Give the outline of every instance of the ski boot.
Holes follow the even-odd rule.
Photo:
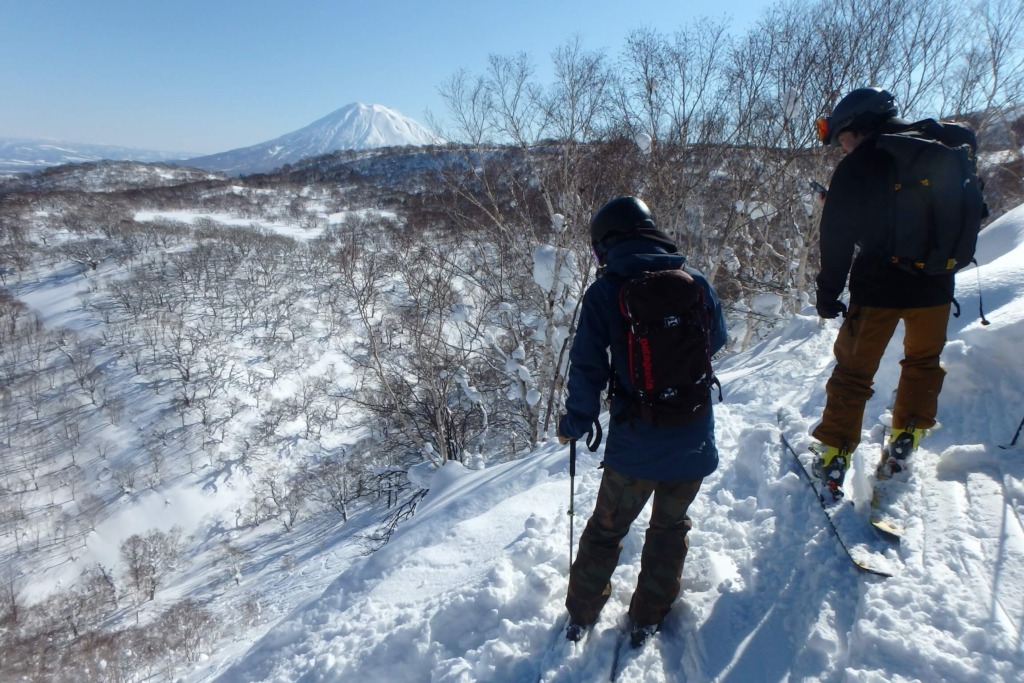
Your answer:
[[[912,425],[902,429],[894,430],[888,445],[885,447],[882,461],[876,473],[877,479],[889,479],[898,474],[907,470],[909,457],[917,448],[921,438],[926,430],[917,428]]]
[[[849,452],[843,448],[821,444],[816,444],[809,449],[818,456],[812,467],[813,473],[822,483],[832,501],[841,501],[844,495],[842,487],[845,479],[845,475],[851,461]]]
[[[586,632],[587,626],[575,623],[570,623],[567,628],[565,634],[567,640],[577,644],[582,639]]]
[[[630,644],[633,649],[638,649],[642,647],[650,637],[654,635],[658,631],[659,625],[655,624],[644,626],[640,626],[636,624],[632,624],[630,635]]]

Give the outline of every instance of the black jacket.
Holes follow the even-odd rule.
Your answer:
[[[941,305],[953,301],[954,275],[931,276],[912,273],[893,266],[888,260],[886,214],[894,163],[888,154],[875,148],[874,139],[869,138],[841,160],[833,173],[820,224],[821,268],[816,280],[818,301],[836,301],[843,291],[849,274],[850,304],[888,308],[915,308]],[[854,259],[855,246],[860,247]]]

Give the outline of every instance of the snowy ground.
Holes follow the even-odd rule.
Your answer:
[[[590,637],[575,649],[561,637],[569,555],[569,501],[568,448],[549,443],[520,461],[475,472],[450,463],[434,476],[431,491],[418,512],[380,552],[362,559],[331,548],[305,562],[312,590],[332,572],[337,578],[249,646],[241,641],[194,671],[189,680],[256,681],[606,681],[615,666],[620,681],[1020,681],[1024,655],[1024,447],[1006,448],[1024,414],[1024,366],[1019,359],[1024,321],[1024,206],[985,230],[979,248],[980,269],[961,273],[958,292],[964,314],[951,320],[944,359],[948,373],[940,404],[941,429],[931,433],[915,456],[912,476],[898,502],[907,530],[901,546],[866,535],[853,552],[892,568],[894,577],[883,579],[859,572],[843,557],[815,501],[780,444],[775,412],[784,405],[799,412],[805,428],[821,413],[837,322],[820,323],[811,311],[792,320],[779,334],[718,368],[727,400],[716,409],[722,465],[706,482],[691,512],[695,523],[681,597],[657,638],[640,653],[619,649],[619,628],[638,572],[643,525],[638,523],[625,541],[611,599]],[[899,331],[876,378],[876,394],[868,405],[863,446],[855,454],[851,484],[856,514],[866,524],[870,479],[882,430],[878,423],[898,378]],[[577,537],[591,511],[599,482],[601,453],[581,451],[575,487]],[[979,275],[989,326],[978,321]],[[278,608],[296,596],[281,596]]]
[[[158,220],[183,223],[191,225],[202,219],[212,221],[217,224],[239,227],[256,226],[271,232],[299,239],[312,239],[320,235],[324,230],[304,228],[292,223],[267,221],[262,219],[241,218],[229,214],[194,211],[138,211],[133,218],[140,222],[150,222]],[[364,216],[368,214],[395,219],[395,213],[388,211],[362,210],[322,214],[329,225],[343,224],[352,216]]]

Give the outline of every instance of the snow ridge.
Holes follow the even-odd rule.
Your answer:
[[[139,149],[110,145],[86,144],[54,140],[9,138],[0,138],[0,176],[34,172],[48,167],[108,160],[125,160],[143,162],[160,162],[182,158],[185,152],[181,151],[174,152]]]

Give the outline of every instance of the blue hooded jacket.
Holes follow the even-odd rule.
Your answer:
[[[646,239],[636,239],[620,243],[608,250],[606,271],[620,277],[599,277],[584,293],[579,321],[570,354],[570,366],[567,384],[566,412],[559,424],[559,435],[572,439],[581,439],[598,419],[601,408],[601,393],[607,385],[614,365],[617,383],[628,393],[633,389],[626,369],[628,365],[625,327],[618,305],[621,282],[642,272],[683,268],[686,256],[669,253],[654,242]],[[632,477],[662,481],[703,478],[712,473],[718,464],[712,407],[700,420],[678,427],[655,427],[637,419],[620,422],[611,420],[605,450],[605,463],[617,471]],[[705,300],[709,308],[710,348],[712,355],[723,347],[727,339],[725,320],[717,294],[701,273],[693,269],[685,268],[705,290]],[[611,415],[616,415],[624,410],[626,397],[612,395]],[[609,349],[614,362],[610,364]]]

